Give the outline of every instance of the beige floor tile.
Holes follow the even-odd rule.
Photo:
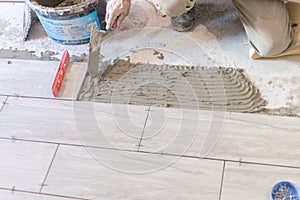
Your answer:
[[[128,152],[111,150],[85,149],[79,147],[61,146],[46,182],[47,186],[42,191],[51,194],[60,194],[93,199],[133,199],[131,200],[149,199],[218,199],[220,190],[223,162],[186,158],[182,158],[175,162],[177,157]]]
[[[38,192],[45,177],[56,149],[56,145],[48,144],[42,144],[27,142],[16,141],[6,140],[0,140],[0,187],[5,188],[14,188],[20,190],[25,190],[29,191]]]
[[[300,152],[300,148],[299,144],[300,138],[300,118],[271,116],[269,115],[214,112],[202,111],[189,111],[173,109],[155,108],[151,108],[151,110],[142,142],[141,150],[144,151],[170,153],[198,156],[203,156],[220,159],[264,163],[269,164],[293,166],[300,167],[300,160],[297,159]]]
[[[50,61],[44,62],[46,61],[18,60],[12,60],[10,65],[8,63],[9,61],[4,59],[0,59],[0,65],[1,69],[0,74],[0,94],[7,95],[26,96],[39,97],[54,98],[54,97],[51,91],[51,87],[55,77],[59,64],[59,62]],[[66,98],[73,98],[73,92],[78,90],[78,88],[82,82],[82,76],[85,75],[84,70],[86,63],[72,63],[69,67],[63,83],[59,97]]]
[[[4,190],[0,190],[0,199],[3,200],[75,200],[74,198],[70,198],[58,197],[44,195],[38,194],[34,194],[19,192],[13,192]]]
[[[29,99],[20,98],[8,98],[6,107],[0,115],[0,137],[13,137],[21,139],[34,140],[62,143],[88,145],[100,147],[120,148],[131,149],[137,149],[141,137],[147,114],[147,107],[137,106],[102,104],[97,104],[82,102],[78,102],[55,100]]]
[[[150,111],[146,128],[143,137],[140,150],[154,152],[169,153],[179,155],[185,155],[200,156],[207,155],[212,149],[217,142],[223,126],[223,117],[226,113],[219,112],[201,111],[184,109],[162,108],[152,107]]]
[[[294,183],[299,186],[300,184],[300,169],[293,169],[287,168],[266,166],[250,164],[244,164],[240,165],[239,163],[226,163],[226,164],[222,194],[222,200],[232,200],[241,199],[258,200],[269,199],[271,189],[277,182],[282,181],[290,181]]]
[[[53,97],[51,90],[52,81],[54,80],[54,77],[59,64],[59,62],[52,62],[34,61],[12,60],[12,64],[8,64],[8,60],[1,59],[0,62],[1,69],[0,73],[1,77],[0,94],[11,95],[33,96],[44,97]]]
[[[300,154],[300,148],[299,144],[300,138],[300,118],[271,116],[267,115],[247,114],[243,114],[227,113],[222,134],[217,144],[209,157],[214,158],[218,158],[230,160],[241,160],[245,161],[288,166],[300,167],[300,160],[298,159]]]

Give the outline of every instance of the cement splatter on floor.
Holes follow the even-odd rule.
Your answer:
[[[191,66],[160,65],[146,64],[138,63],[134,64],[129,61],[119,60],[110,66],[94,80],[90,77],[86,78],[81,91],[80,100],[89,101],[123,104],[128,104],[167,107],[186,108],[210,110],[222,110],[240,112],[247,112],[249,113],[261,111],[265,108],[266,102],[261,96],[260,92],[244,75],[242,70],[231,68],[216,67],[212,68]]]

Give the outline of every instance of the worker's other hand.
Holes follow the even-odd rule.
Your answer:
[[[105,16],[106,24],[106,30],[108,30],[112,28],[116,28],[120,26],[120,25],[129,13],[131,4],[131,0],[109,0],[107,4],[106,11],[106,18]]]

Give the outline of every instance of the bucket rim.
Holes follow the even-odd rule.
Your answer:
[[[76,11],[86,6],[87,5],[95,3],[98,3],[98,0],[86,0],[77,4],[71,6],[59,7],[49,7],[41,5],[37,2],[36,1],[28,0],[29,5],[32,9],[41,11],[45,11],[49,13],[54,12],[58,12],[73,11],[71,10]]]

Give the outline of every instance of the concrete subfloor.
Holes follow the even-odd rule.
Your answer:
[[[167,16],[165,19],[160,16],[152,5],[144,0],[133,0],[133,4],[130,15],[125,21],[121,28],[110,33],[105,40],[102,47],[102,53],[106,59],[114,59],[119,57],[130,56],[133,61],[139,61],[157,63],[209,66],[235,67],[244,69],[248,77],[261,91],[263,96],[268,102],[267,109],[277,109],[280,114],[295,114],[300,115],[300,73],[299,56],[292,56],[275,59],[253,60],[248,58],[249,44],[245,33],[234,8],[230,0],[202,0],[197,3],[197,25],[192,32],[180,33],[171,30],[170,22]],[[72,61],[86,61],[88,50],[88,45],[66,46],[55,43],[49,39],[39,23],[34,26],[28,41],[22,41],[22,21],[23,3],[1,3],[0,10],[0,58],[31,59],[48,60],[59,59],[65,49],[69,50],[72,56]],[[153,55],[153,48],[164,54],[164,59],[162,60]],[[6,12],[9,10],[14,12]]]

